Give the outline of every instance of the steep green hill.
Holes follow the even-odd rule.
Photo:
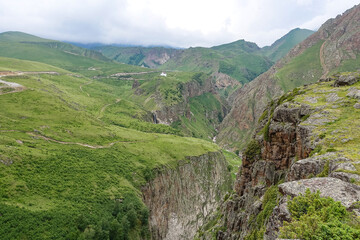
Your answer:
[[[165,63],[168,59],[172,57],[176,54],[178,50],[176,49],[160,47],[128,47],[106,46],[94,47],[94,49],[100,52],[105,56],[118,62],[134,65],[155,68]]]
[[[359,34],[360,16],[360,6],[356,6],[333,19],[330,19],[322,25],[318,31],[307,38],[295,47],[284,57],[277,62],[273,67],[250,83],[242,88],[237,90],[232,96],[234,106],[221,124],[219,133],[217,139],[219,143],[228,146],[241,149],[245,146],[250,136],[252,136],[258,120],[269,101],[296,87],[315,82],[319,79],[325,79],[330,75],[340,71],[357,71],[359,68],[359,53],[360,45],[358,41],[354,41]]]
[[[180,160],[185,160],[187,156],[198,156],[209,152],[220,151],[217,146],[207,141],[160,133],[175,132],[170,126],[148,123],[148,111],[125,97],[131,86],[129,81],[119,82],[118,85],[90,79],[46,64],[5,58],[0,58],[0,69],[8,71],[32,71],[21,75],[1,77],[5,81],[18,83],[25,87],[19,91],[0,95],[1,114],[0,121],[0,212],[0,239],[70,239],[87,238],[95,235],[100,238],[106,238],[114,234],[122,234],[130,239],[143,239],[149,236],[147,224],[148,211],[141,201],[139,187],[154,176],[153,168],[175,168]],[[35,72],[33,71],[55,71],[59,74]],[[118,124],[125,121],[128,125]]]
[[[276,62],[281,58],[287,54],[293,47],[304,40],[312,34],[315,32],[307,29],[303,29],[297,28],[292,30],[288,33],[276,41],[270,46],[263,47],[261,50],[262,53],[270,59],[275,62]]]
[[[246,42],[242,40],[236,43],[224,45],[212,48],[200,48],[200,47],[183,50],[177,54],[160,67],[160,69],[166,69],[186,71],[201,71],[207,73],[221,72],[228,75],[242,83],[245,83],[250,81],[268,69],[272,64],[272,62],[266,58],[255,52],[257,48],[256,44]]]
[[[268,69],[276,61],[285,55],[290,49],[310,35],[313,31],[302,29],[294,29],[277,41],[270,47],[260,48],[254,43],[241,40],[209,48],[198,47],[185,49],[176,49],[157,47],[152,47],[148,48],[142,47],[127,47],[105,46],[95,47],[94,49],[100,52],[109,58],[123,63],[167,70],[174,70],[200,72],[209,73],[209,74],[218,72],[226,74],[243,83],[249,82]]]
[[[6,32],[0,34],[0,56],[47,63],[67,70],[80,73],[89,76],[105,76],[119,72],[133,72],[146,71],[146,69],[112,62],[101,54],[95,51],[85,49],[61,42],[57,41],[44,39],[20,32]]]

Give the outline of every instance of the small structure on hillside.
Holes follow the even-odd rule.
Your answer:
[[[163,72],[159,75],[162,76],[166,77],[167,75],[167,73]]]

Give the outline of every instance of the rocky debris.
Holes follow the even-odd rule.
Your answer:
[[[283,224],[284,221],[291,221],[291,216],[287,206],[287,198],[283,196],[280,200],[278,205],[274,208],[272,213],[269,218],[269,220],[266,226],[266,232],[265,230],[264,240],[273,239],[275,239],[278,235],[278,233]]]
[[[353,163],[357,163],[355,162],[353,162],[349,159],[344,157],[341,157],[337,158],[337,161],[332,161],[329,167],[331,173],[332,172],[340,170],[351,171],[356,171],[356,169]]]
[[[353,98],[360,99],[360,90],[354,87],[350,87],[352,88],[349,88],[348,93],[349,94],[345,95],[351,98]]]
[[[291,167],[286,179],[287,181],[291,181],[303,179],[308,178],[312,175],[313,176],[315,176],[322,172],[326,163],[329,159],[334,157],[335,154],[331,153],[328,153],[328,154],[312,157],[300,160],[294,163]]]
[[[318,102],[317,99],[320,97],[306,97],[304,100],[310,103],[313,103],[314,104]]]
[[[326,102],[331,103],[338,101],[342,99],[343,98],[339,97],[337,93],[331,93],[327,95],[326,96]]]
[[[360,176],[358,174],[342,172],[333,172],[328,176],[330,177],[337,178],[341,180],[346,182],[353,183],[353,181],[358,181],[356,182],[360,181]]]
[[[338,87],[352,85],[359,81],[360,80],[359,76],[349,75],[342,75],[337,79],[336,79],[333,85],[334,87]]]
[[[140,86],[140,82],[136,79],[135,79],[132,85],[132,89],[136,89],[137,88]]]
[[[351,207],[351,205],[359,201],[360,201],[360,186],[346,182],[336,178],[326,177],[322,178],[314,178],[288,182],[279,185],[279,191],[284,195],[288,195],[292,197],[295,197],[305,193],[308,188],[313,192],[320,191],[320,197],[331,197],[336,201],[340,201],[342,205],[343,205],[347,208]]]
[[[355,106],[352,106],[356,109],[360,109],[360,103],[359,102],[353,105]]]
[[[1,155],[0,156],[0,163],[2,163],[6,165],[7,166],[11,165],[12,163],[13,165],[13,160],[8,157]]]
[[[329,76],[331,77],[321,78],[317,81],[319,82],[328,82],[336,80],[336,77],[334,76]]]
[[[308,115],[310,115],[313,111],[310,105],[304,104],[298,105],[300,104],[294,104],[287,102],[283,104],[282,104],[275,109],[273,116],[273,120],[279,122],[283,122],[292,123],[294,124],[299,122],[303,116]]]
[[[329,123],[335,121],[337,118],[329,114],[329,112],[325,111],[320,111],[322,112],[318,112],[309,116],[302,124],[306,125],[310,125],[317,126],[324,125],[327,123]]]

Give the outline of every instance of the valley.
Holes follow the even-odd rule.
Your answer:
[[[175,240],[186,239],[209,240],[242,239],[247,240],[268,239],[360,239],[360,233],[360,165],[360,80],[359,43],[360,6],[358,5],[325,22],[316,32],[298,28],[292,30],[269,46],[260,48],[256,43],[241,40],[212,47],[173,48],[70,43],[38,37],[27,33],[13,31],[0,33],[0,239],[101,239],[120,240],[154,239]]]

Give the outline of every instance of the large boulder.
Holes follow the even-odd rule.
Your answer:
[[[313,192],[320,191],[320,197],[331,197],[336,201],[340,201],[346,208],[350,208],[356,202],[360,201],[360,186],[346,182],[336,178],[325,177],[323,178],[314,178],[288,182],[279,185],[279,190],[282,194],[292,196],[290,197],[295,197],[305,193],[306,189],[309,189]]]
[[[342,75],[337,79],[336,79],[334,83],[334,87],[338,87],[352,85],[359,81],[360,80],[359,76],[349,75]]]

